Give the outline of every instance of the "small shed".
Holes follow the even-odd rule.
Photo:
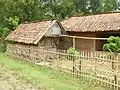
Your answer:
[[[10,55],[22,57],[24,56],[25,58],[29,58],[30,59],[30,54],[36,53],[35,54],[38,54],[38,49],[46,50],[46,49],[50,51],[57,51],[59,49],[65,49],[63,50],[67,49],[72,46],[72,42],[71,42],[70,38],[64,37],[62,37],[62,35],[66,35],[67,34],[59,21],[55,20],[43,20],[45,21],[36,22],[32,22],[20,24],[19,26],[6,37],[6,40],[13,41],[14,41],[14,44],[8,44],[7,46],[7,50]],[[31,57],[32,58],[34,58],[34,56],[33,54],[33,56],[33,57]],[[35,51],[36,49],[37,51],[37,52]]]

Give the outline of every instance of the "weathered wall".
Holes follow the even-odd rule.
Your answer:
[[[39,47],[36,45],[27,45],[19,43],[15,44],[8,44],[7,47],[7,51],[8,55],[20,58],[27,60],[31,62],[31,61],[36,63],[41,61],[44,59],[41,59],[47,57],[48,52],[47,54],[47,52],[43,52],[44,50],[49,51],[56,51],[56,48],[42,47],[43,46]],[[56,55],[52,55],[53,57]]]
[[[71,46],[72,48],[72,38],[66,37],[45,37],[39,42],[38,47],[49,47],[58,49],[62,49],[65,50],[70,48]]]
[[[77,39],[77,37],[75,41],[77,43],[75,45],[76,49],[81,50],[91,50],[89,51],[95,50],[95,40],[81,39]],[[76,32],[78,33],[70,32],[69,31],[69,35],[75,36],[88,37],[95,37],[97,36],[93,33],[84,33]]]
[[[105,40],[94,40],[80,39],[76,39],[76,48],[80,50],[92,50],[101,51],[103,46],[107,41]],[[68,32],[68,34],[74,36],[89,37],[104,38],[108,38],[110,36],[120,36],[120,31],[110,31],[104,32],[106,31],[102,32],[83,32],[85,33],[77,32]]]
[[[67,50],[71,47],[72,47],[73,43],[72,42],[72,38],[66,37],[60,37],[59,42],[59,47],[57,48]]]
[[[31,61],[36,60],[33,62],[37,62],[43,59],[40,58],[44,57],[47,57],[47,54],[49,53],[45,52],[41,52],[45,50],[48,51],[50,51],[55,52],[61,50],[59,49],[65,50],[71,47],[72,43],[71,45],[72,41],[71,43],[70,38],[60,37],[43,37],[39,42],[37,45],[27,44],[18,43],[14,44],[8,44],[7,46],[7,50],[8,54],[14,56],[18,57],[23,58],[30,61],[33,60]],[[54,55],[56,54],[52,54],[52,57],[56,56]]]
[[[95,50],[95,40],[91,40],[83,39],[77,39],[75,40],[76,44],[75,45],[76,49],[81,50],[91,50],[89,51]]]

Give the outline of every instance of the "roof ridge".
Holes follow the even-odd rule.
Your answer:
[[[80,15],[82,14],[70,16],[68,19],[72,17],[80,17],[93,16],[101,15],[110,14],[118,14],[119,13],[120,15],[120,12],[106,12],[108,13],[104,12],[103,13],[91,14],[86,14]]]
[[[21,24],[25,24],[36,23],[46,21],[51,21],[51,22],[55,20],[58,20],[56,19],[48,19],[50,20],[45,19],[47,20],[43,20],[33,21],[28,22],[26,21]]]

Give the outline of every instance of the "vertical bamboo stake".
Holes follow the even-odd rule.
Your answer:
[[[98,57],[97,56],[97,52],[94,51],[94,58],[95,56],[94,63],[94,69],[95,73],[94,71],[94,77],[97,77],[96,72],[96,61]],[[98,83],[98,80],[95,79],[95,84]]]
[[[92,69],[93,67],[93,52],[90,52],[90,68]],[[92,74],[92,70],[91,69],[90,73],[91,78],[93,75]],[[93,81],[95,80],[91,80]],[[94,83],[95,82],[93,82],[93,83]]]
[[[80,51],[79,63],[79,73],[78,74],[81,74],[81,64],[82,62],[81,57],[81,53]],[[79,76],[80,76],[81,75],[79,75]]]
[[[75,61],[73,57],[75,57],[73,55],[71,56],[73,63],[73,77],[74,75],[75,69],[74,64],[75,66]]]
[[[118,61],[117,56],[118,56],[116,52],[115,55],[115,60],[117,61],[115,66],[115,62],[113,60],[112,65],[112,69],[115,71],[117,71],[118,67],[117,69],[118,64],[117,66]],[[115,85],[118,84],[117,76],[115,74],[114,76],[114,83]],[[118,87],[115,86],[115,89],[118,90]]]
[[[118,65],[119,61],[118,54],[117,52],[116,59],[117,63],[116,64],[116,70],[118,73],[119,69],[119,63]],[[118,85],[119,83],[119,81],[116,74],[116,84]],[[117,85],[116,90],[119,90],[119,88]]]
[[[81,61],[83,61],[83,52],[81,51],[80,50],[81,54],[80,52],[81,57]],[[82,67],[81,65],[80,77],[82,80]],[[82,65],[83,65],[83,64],[82,63]]]
[[[85,67],[86,67],[85,64],[85,51],[83,51],[83,62]],[[85,71],[84,73],[85,68],[83,68],[83,73],[82,71],[83,79],[85,79]]]
[[[75,56],[72,56],[73,64],[73,74],[74,76],[75,69],[74,64],[75,66],[75,61],[73,57]],[[73,48],[75,48],[75,38],[73,36]]]

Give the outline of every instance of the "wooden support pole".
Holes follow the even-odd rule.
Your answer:
[[[73,48],[75,48],[75,37],[73,37]]]
[[[73,77],[75,72],[75,66],[74,68],[75,64],[75,58],[74,60],[73,56],[71,56],[73,63]],[[73,48],[75,48],[75,37],[73,37]]]

